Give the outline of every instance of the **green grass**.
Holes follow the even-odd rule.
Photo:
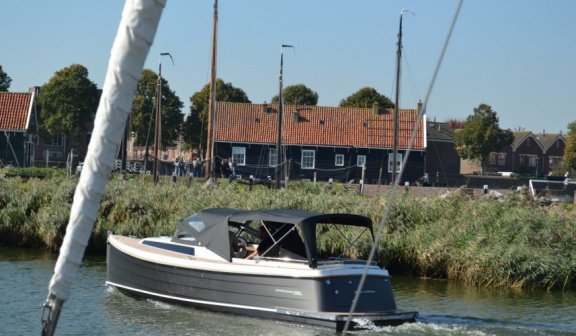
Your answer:
[[[402,193],[393,201],[386,194],[381,197],[363,197],[339,185],[329,190],[325,184],[295,183],[280,191],[257,185],[251,192],[246,185],[223,181],[215,188],[195,179],[190,186],[187,178],[181,178],[174,184],[168,177],[155,186],[149,177],[132,175],[123,180],[119,175],[113,175],[107,187],[89,245],[89,252],[104,253],[107,231],[140,236],[171,235],[180,219],[201,209],[213,207],[228,207],[244,209],[293,208],[324,212],[348,212],[367,216],[373,219],[378,227],[387,205],[391,202],[390,213],[384,224],[384,233],[377,250],[377,261],[396,273],[405,273],[424,277],[447,278],[482,286],[549,289],[558,288],[574,288],[576,277],[576,207],[572,205],[539,206],[524,196],[514,196],[502,201],[485,198],[473,200],[459,192],[448,197],[406,198]],[[40,248],[55,251],[59,248],[65,233],[77,178],[67,178],[61,174],[54,174],[51,178],[43,179],[8,178],[0,180],[0,245]],[[340,253],[348,246],[337,231],[327,230],[318,241],[323,252]],[[359,247],[346,253],[353,256],[367,256],[371,246],[366,240]]]

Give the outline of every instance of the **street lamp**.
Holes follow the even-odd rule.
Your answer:
[[[282,162],[281,141],[282,130],[283,106],[283,100],[282,96],[283,86],[283,52],[284,48],[296,48],[292,45],[282,45],[281,48],[280,69],[279,80],[279,94],[278,105],[279,103],[278,112],[277,140],[277,147],[276,145],[277,154],[276,177],[276,189],[281,189],[281,166]]]
[[[162,82],[161,67],[162,69],[161,57],[159,63],[158,79],[156,87],[156,102],[155,135],[154,154],[155,160],[153,168],[153,175],[154,183],[157,184],[159,179],[159,167],[160,161],[159,154],[159,150],[161,142],[161,111],[162,89]],[[164,52],[159,55],[162,56],[169,56],[174,66],[174,61],[170,53]]]

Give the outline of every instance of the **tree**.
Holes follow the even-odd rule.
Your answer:
[[[67,140],[65,144],[66,153],[70,150],[71,139],[74,139],[82,134],[86,134],[91,126],[98,104],[100,93],[95,83],[88,78],[88,71],[83,65],[77,64],[73,64],[56,72],[52,78],[45,84],[41,88],[38,100],[40,109],[39,113],[41,119],[40,130],[44,136],[54,136],[65,135]]]
[[[576,175],[576,120],[568,125],[568,134],[566,138],[566,145],[564,151],[563,160],[563,164],[565,171],[569,172],[571,177],[574,178]]]
[[[396,105],[387,97],[379,93],[373,88],[368,87],[364,87],[359,90],[348,97],[340,101],[340,107],[371,108],[374,103],[378,103],[379,107],[386,108],[392,108]]]
[[[154,124],[156,92],[158,81],[158,76],[153,70],[145,69],[142,73],[137,85],[137,89],[131,112],[131,132],[136,133],[136,144],[141,145],[145,145],[147,140],[149,145],[153,144],[154,132]],[[171,90],[167,81],[162,77],[161,89],[162,87],[161,112],[161,146],[170,146],[179,138],[179,132],[182,122],[182,113],[183,103],[177,95]]]
[[[317,105],[318,99],[318,94],[304,85],[305,84],[298,84],[294,85],[290,85],[283,89],[283,103],[290,105],[306,105],[313,106]],[[272,103],[278,103],[278,94],[272,98]]]
[[[9,74],[5,73],[2,67],[2,65],[0,65],[0,92],[7,92],[10,86],[12,79],[7,75]]]
[[[473,115],[468,116],[462,129],[456,133],[454,139],[457,151],[461,158],[466,159],[479,160],[483,174],[491,152],[497,151],[506,146],[511,144],[513,140],[513,134],[511,130],[502,130],[499,126],[499,120],[496,112],[492,110],[491,106],[486,104],[480,104],[474,111]]]
[[[183,124],[181,132],[185,143],[189,146],[194,147],[201,147],[206,148],[207,122],[209,103],[209,94],[210,88],[208,83],[201,90],[193,94],[190,98],[190,114]],[[242,89],[234,87],[230,82],[226,83],[221,79],[217,79],[216,84],[216,100],[222,102],[231,102],[248,103],[252,102],[248,98],[246,94]]]

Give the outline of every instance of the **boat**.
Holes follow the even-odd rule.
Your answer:
[[[200,211],[182,220],[172,237],[136,238],[112,234],[108,235],[107,254],[107,284],[131,296],[217,311],[322,326],[341,330],[352,313],[351,327],[360,328],[364,325],[395,325],[415,321],[418,312],[397,310],[388,271],[375,263],[344,256],[325,256],[318,246],[327,230],[335,230],[347,245],[346,251],[350,251],[354,244],[373,243],[374,237],[371,218],[350,214],[331,214],[289,209],[257,210],[242,210],[226,208],[214,208]],[[351,306],[364,272],[366,277],[353,312]]]

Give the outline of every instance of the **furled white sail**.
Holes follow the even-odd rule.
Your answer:
[[[71,286],[76,277],[96,218],[99,205],[111,172],[117,148],[121,142],[126,122],[147,55],[152,44],[166,0],[127,0],[123,12],[122,17],[112,49],[102,93],[95,120],[94,128],[81,175],[75,194],[66,233],[49,287],[49,296],[44,308],[48,308],[48,317],[44,319],[45,327],[52,320],[57,320],[58,312],[52,312],[56,306],[69,298]],[[55,319],[49,317],[54,313]]]

